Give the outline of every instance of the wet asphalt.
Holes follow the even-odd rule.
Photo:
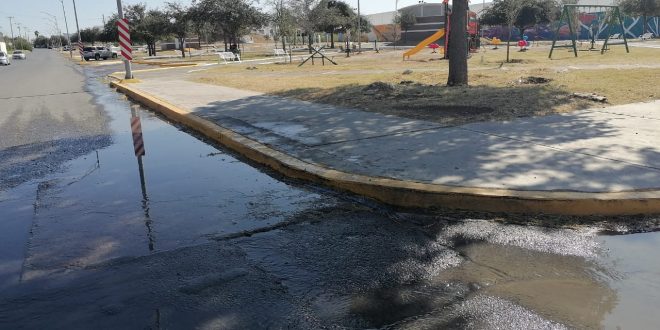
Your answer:
[[[394,210],[370,201],[279,177],[128,101],[107,87],[106,74],[122,69],[120,65],[78,67],[51,51],[37,50],[23,62],[0,68],[0,75],[16,83],[0,91],[0,329],[64,328],[133,329],[389,328],[402,329],[471,328],[559,329],[566,328],[659,328],[660,319],[654,311],[660,302],[659,218],[651,217],[608,219],[532,217],[438,211],[431,214]],[[141,163],[134,156],[130,122],[131,108],[140,115],[146,151]]]

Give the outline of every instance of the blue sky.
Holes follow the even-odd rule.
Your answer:
[[[34,36],[33,31],[37,30],[42,34],[50,35],[55,33],[54,26],[48,14],[57,16],[60,30],[64,33],[65,29],[62,8],[60,0],[2,0],[0,7],[0,31],[6,35],[10,35],[9,21],[8,16],[14,16],[14,34],[18,35],[17,23],[22,26],[23,36],[26,29],[30,32],[30,38]],[[76,5],[78,14],[80,29],[103,24],[103,15],[108,16],[116,12],[116,0],[77,0]],[[394,10],[396,0],[360,0],[361,9],[363,13],[368,14]],[[72,0],[64,0],[68,22],[69,30],[72,34],[76,30]],[[161,7],[170,0],[123,0],[123,4],[146,3],[148,7]],[[419,2],[418,0],[399,0],[399,8]],[[358,0],[344,0],[356,7]],[[192,0],[178,0],[182,3],[189,4]],[[439,0],[425,0],[429,3],[442,1]],[[261,0],[262,6],[265,1]]]

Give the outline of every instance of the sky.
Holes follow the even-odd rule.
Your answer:
[[[64,18],[60,0],[2,0],[0,7],[0,32],[10,37],[10,22],[8,16],[14,16],[13,22],[14,36],[18,35],[18,24],[20,24],[22,35],[25,36],[25,30],[29,31],[30,38],[34,37],[35,30],[44,35],[56,34],[53,15],[57,18],[57,22],[62,33],[66,33]],[[103,25],[103,15],[107,17],[117,12],[116,0],[77,0],[76,5],[80,28]],[[370,14],[395,10],[395,0],[359,0],[361,10],[362,14]],[[63,0],[67,16],[69,32],[74,33],[76,29],[73,6],[73,0]],[[165,3],[173,0],[122,0],[124,5],[140,3],[145,3],[149,7],[163,7]],[[419,0],[399,0],[399,8],[416,3]],[[356,8],[358,0],[344,0]],[[184,4],[190,4],[192,0],[178,0]],[[428,3],[439,2],[442,0],[424,0]],[[261,0],[261,7],[266,8],[263,0]]]

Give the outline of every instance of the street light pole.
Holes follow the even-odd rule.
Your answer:
[[[70,47],[70,36],[69,32],[67,19],[64,5],[63,0],[60,0],[62,6],[65,22],[66,29],[67,35],[67,42],[69,45],[70,57],[73,58],[72,51],[72,47]],[[61,36],[60,38],[60,43],[61,41]]]
[[[131,63],[127,58],[123,58],[124,63],[125,67],[125,79],[132,79],[133,77],[132,72]],[[123,20],[124,18],[122,5],[121,0],[117,0],[118,14],[118,18],[119,20]]]
[[[72,0],[74,8],[74,14],[76,22],[77,32],[78,38],[78,42],[81,46],[82,45],[82,41],[80,32],[77,14],[76,3],[75,5],[75,0]],[[82,52],[83,51],[79,49],[81,60],[82,61],[84,60]]]

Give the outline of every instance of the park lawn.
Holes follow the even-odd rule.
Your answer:
[[[525,52],[518,52],[516,48],[511,47],[511,56],[517,63],[503,63],[506,53],[505,47],[476,54],[469,61],[469,73],[470,87],[445,87],[448,71],[447,62],[439,59],[439,55],[425,51],[408,61],[402,61],[402,51],[366,53],[348,58],[338,53],[334,58],[340,65],[317,65],[251,64],[223,66],[189,75],[193,81],[227,86],[309,101],[357,108],[365,110],[451,124],[488,120],[503,120],[519,117],[544,115],[606,105],[647,101],[660,98],[660,84],[654,83],[660,75],[660,49],[644,48],[631,48],[631,54],[626,54],[622,46],[615,46],[603,55],[598,52],[579,52],[578,59],[564,49],[556,51],[552,60],[547,59],[549,47],[537,47]],[[607,104],[572,97],[574,92],[593,93],[607,97]],[[548,83],[535,84],[519,83],[529,76],[550,79]],[[383,82],[387,84],[366,88],[373,82]],[[404,74],[405,69],[413,72]]]

